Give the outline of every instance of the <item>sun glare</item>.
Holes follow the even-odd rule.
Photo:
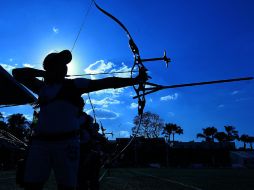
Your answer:
[[[68,67],[68,73],[66,74],[71,75],[75,75],[84,74],[83,66],[84,68],[84,65],[85,67],[84,62],[87,62],[82,59],[84,58],[80,58],[79,55],[73,54],[72,55],[72,61],[67,65]]]
[[[72,52],[72,61],[68,64],[67,65],[68,69],[68,73],[66,74],[70,75],[74,75],[81,74],[81,70],[80,69],[82,68],[80,68],[82,64],[81,65],[80,60],[76,54],[75,56]],[[54,48],[49,49],[49,48],[45,50],[38,55],[40,55],[38,59],[42,62],[40,63],[42,63],[45,57],[50,53],[55,52],[59,52],[65,49],[65,48],[54,47]]]
[[[79,74],[78,69],[78,62],[74,59],[67,65],[68,69],[68,75],[70,75]]]

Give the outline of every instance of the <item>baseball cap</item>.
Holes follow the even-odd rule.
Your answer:
[[[70,51],[68,50],[64,50],[60,52],[56,52],[48,54],[45,58],[43,62],[43,66],[45,70],[47,70],[51,67],[49,66],[53,64],[58,64],[62,65],[60,64],[66,65],[71,62],[72,58],[72,55]]]

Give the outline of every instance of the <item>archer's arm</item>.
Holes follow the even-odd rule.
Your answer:
[[[12,74],[15,79],[24,85],[29,89],[35,93],[38,94],[41,88],[43,87],[44,83],[40,80],[35,77],[44,77],[45,75],[45,71],[31,68],[17,68],[12,70]]]
[[[107,77],[109,78],[105,78],[96,80],[82,79],[84,78],[74,79],[77,81],[75,82],[77,86],[81,91],[82,93],[86,93],[90,92],[95,91],[112,88],[120,88],[135,85],[139,83],[140,82],[140,78],[139,77],[133,78],[127,78],[111,77]]]

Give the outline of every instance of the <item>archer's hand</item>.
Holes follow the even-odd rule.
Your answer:
[[[139,74],[135,79],[137,84],[138,83],[145,83],[148,79],[152,79],[151,78],[149,75],[148,77],[147,70],[146,68],[140,68],[139,73]]]

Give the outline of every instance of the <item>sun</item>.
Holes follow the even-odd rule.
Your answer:
[[[83,59],[76,55],[74,56],[73,54],[72,59],[72,61],[68,64],[67,65],[68,69],[68,73],[66,74],[71,75],[79,75],[85,72],[84,71],[83,68],[82,70],[83,65],[82,63],[86,61],[82,61]]]
[[[68,64],[67,65],[68,69],[68,73],[66,74],[71,75],[78,74],[78,62],[74,60],[73,60]]]

